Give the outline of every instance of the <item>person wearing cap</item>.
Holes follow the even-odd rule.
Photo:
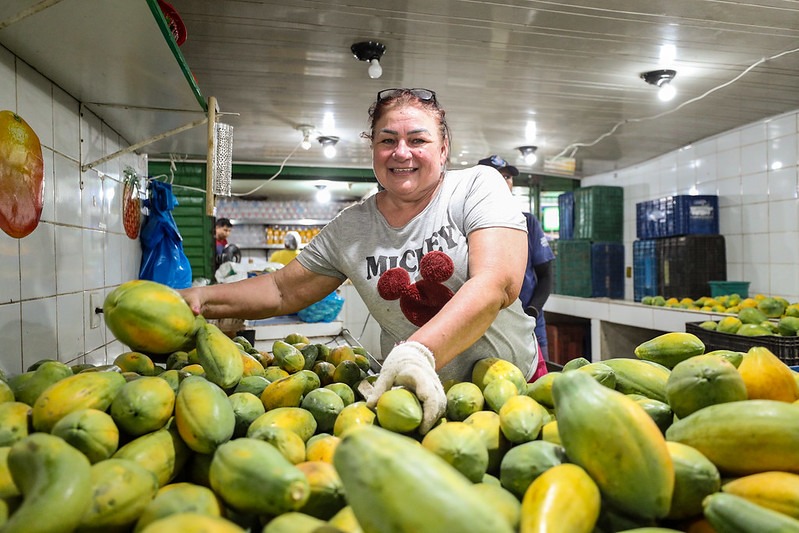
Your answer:
[[[526,313],[536,319],[535,333],[539,344],[541,354],[548,360],[548,346],[543,308],[544,304],[551,293],[553,285],[552,261],[556,258],[537,218],[530,213],[524,212],[527,224],[528,234],[528,253],[527,264],[523,283],[519,297]],[[503,158],[497,155],[493,155],[481,160],[477,164],[493,167],[500,172],[511,190],[513,186],[513,178],[519,175],[517,167],[511,165]]]
[[[269,261],[287,265],[292,260],[300,254],[301,235],[296,231],[288,231],[284,238],[284,249],[276,251],[270,256]]]

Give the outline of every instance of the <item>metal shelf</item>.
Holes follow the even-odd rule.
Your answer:
[[[134,144],[182,126],[191,121],[205,117],[207,105],[177,45],[171,35],[156,0],[74,0],[58,2],[42,9],[40,0],[4,0],[0,5],[0,23],[8,21],[7,27],[0,24],[0,44],[58,85],[104,121],[128,142]],[[207,149],[206,129],[201,127],[148,145],[140,153],[205,153]]]

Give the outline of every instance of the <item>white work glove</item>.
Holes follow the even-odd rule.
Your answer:
[[[447,400],[442,384],[435,370],[435,361],[432,353],[426,346],[414,341],[396,344],[382,364],[382,368],[370,394],[366,401],[368,407],[374,408],[380,396],[394,386],[404,386],[415,394],[422,404],[423,410],[423,418],[419,428],[420,434],[426,434],[432,427],[445,413]]]

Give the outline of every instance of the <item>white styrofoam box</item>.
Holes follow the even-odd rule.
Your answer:
[[[770,139],[775,139],[788,135],[797,134],[797,114],[794,110],[792,112],[778,116],[767,121],[767,137]]]
[[[22,360],[22,368],[26,369],[33,363],[45,358],[56,358],[58,354],[57,337],[57,320],[56,297],[50,297],[25,301],[21,302],[21,312]]]
[[[56,265],[53,259],[55,255],[55,236],[54,225],[47,223],[41,223],[33,232],[20,241],[20,264],[19,268],[21,281],[21,294],[22,300],[34,298],[50,297],[56,295]]]
[[[0,231],[0,302],[4,303],[19,302],[21,298],[21,282],[19,265],[20,257],[20,240],[10,237],[4,232]]]
[[[13,55],[4,48],[0,47],[0,109],[15,111],[17,107],[16,92],[15,59]]]
[[[84,315],[83,292],[67,294],[61,294],[56,297],[58,353],[58,361],[68,362],[84,354]]]
[[[98,160],[105,156],[105,140],[102,134],[102,121],[93,113],[84,107],[82,114],[82,119],[80,123],[81,155],[80,161],[81,165],[88,164]]]
[[[740,171],[742,175],[747,175],[765,172],[768,168],[767,161],[767,145],[765,141],[755,143],[746,145],[741,147],[741,159],[740,163],[741,167]]]
[[[79,161],[80,153],[80,122],[79,111],[80,107],[78,101],[59,87],[54,85],[53,92],[53,114],[54,134],[53,149],[58,152],[75,161]]]
[[[36,133],[42,146],[53,147],[53,110],[52,83],[39,73],[22,61],[17,60],[17,87],[18,113]]]
[[[58,294],[81,291],[83,290],[83,271],[82,234],[81,229],[69,226],[55,226],[55,244],[56,286]]]
[[[106,293],[102,290],[82,292],[82,303],[83,307],[82,314],[84,318],[82,328],[82,333],[84,340],[84,348],[83,352],[91,352],[105,345],[106,339],[107,329],[104,322],[104,316],[99,314],[98,328],[91,328],[92,318],[95,314],[95,308],[98,304],[97,301],[92,307],[92,294],[99,294],[99,307],[102,307],[104,298]]]
[[[80,169],[78,163],[56,153],[54,157],[54,185],[55,220],[57,223],[80,226],[82,222],[81,209]]]
[[[105,266],[104,253],[104,232],[84,229],[82,232],[83,236],[83,244],[84,264],[83,281],[85,290],[93,290],[98,288],[102,288],[105,284],[104,270]]]
[[[0,367],[7,376],[21,373],[22,369],[22,334],[20,325],[21,323],[21,304],[19,302],[0,305],[0,329],[3,333],[3,346],[2,355],[0,358]]]
[[[768,219],[768,232],[795,232],[799,227],[799,204],[796,199],[789,198],[782,200],[778,200],[778,196],[772,195],[772,200],[769,204]],[[786,241],[786,246],[790,246],[794,248],[797,241]]]
[[[89,169],[87,172],[83,172],[81,177],[83,185],[81,197],[81,201],[82,227],[92,229],[105,229],[103,190],[103,180],[99,174]]]

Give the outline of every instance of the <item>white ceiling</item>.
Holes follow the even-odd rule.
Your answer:
[[[186,26],[188,38],[179,49],[204,98],[216,97],[224,121],[233,126],[233,162],[309,167],[370,168],[370,150],[359,134],[368,127],[367,111],[378,90],[391,87],[425,87],[436,91],[452,131],[452,165],[473,164],[490,153],[499,153],[527,172],[542,173],[540,160],[558,155],[575,155],[578,177],[632,165],[729,129],[799,108],[799,2],[792,0],[733,1],[727,0],[565,0],[398,0],[390,3],[371,0],[171,0]],[[204,160],[208,143],[202,127],[144,147],[152,159],[174,157]],[[382,78],[369,79],[366,64],[352,57],[351,44],[373,39],[386,45]],[[665,105],[656,98],[656,89],[639,79],[642,72],[666,67],[676,69],[677,98]],[[338,157],[325,160],[318,142],[308,152],[299,148],[301,123],[314,126],[314,135],[338,135]],[[279,178],[259,189],[270,195],[300,189],[315,192],[315,181]],[[539,164],[532,168],[521,163],[516,146],[538,145]],[[234,191],[251,190],[263,180],[241,183],[234,179]],[[665,44],[674,46],[674,60],[660,59]],[[358,196],[370,185],[344,184]]]

